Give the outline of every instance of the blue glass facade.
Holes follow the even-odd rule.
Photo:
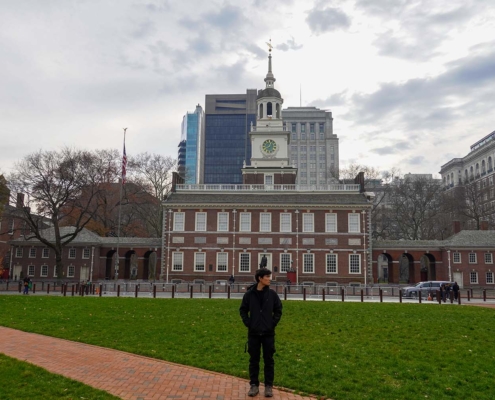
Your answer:
[[[198,154],[198,144],[199,134],[198,113],[188,113],[186,117],[187,117],[186,146],[185,159],[185,184],[194,184],[198,183],[197,180]]]
[[[249,134],[251,123],[256,124],[256,114],[206,114],[205,119],[205,150],[204,173],[204,183],[212,184],[216,183],[235,184],[243,184],[241,169],[245,160],[248,164],[251,157],[251,146],[249,138]]]

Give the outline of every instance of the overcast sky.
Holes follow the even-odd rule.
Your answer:
[[[440,166],[452,158],[465,156],[473,143],[495,130],[495,2],[491,0],[288,0],[282,1],[241,0],[0,0],[0,172],[9,173],[15,161],[39,149],[50,150],[68,146],[83,148],[122,148],[123,128],[128,127],[126,144],[128,156],[146,151],[176,157],[182,117],[199,103],[204,107],[205,93],[244,93],[247,88],[263,88],[267,65],[267,41],[272,38],[275,85],[284,98],[284,107],[300,105],[300,87],[303,104],[333,111],[334,132],[340,138],[340,167],[355,162],[385,170],[397,167],[404,173],[438,173]]]

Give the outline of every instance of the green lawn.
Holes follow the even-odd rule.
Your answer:
[[[495,399],[495,309],[454,305],[318,302],[284,301],[284,314],[277,330],[276,385],[335,399],[372,399],[376,400],[399,399]],[[238,314],[239,300],[184,299],[82,298],[0,296],[0,325],[117,349],[248,378],[247,369],[248,355],[243,352],[247,333]]]
[[[119,398],[111,395],[106,392],[92,388],[79,382],[54,374],[48,372],[42,368],[0,354],[0,399],[10,399],[14,400],[31,399],[81,399],[104,400],[114,400]]]

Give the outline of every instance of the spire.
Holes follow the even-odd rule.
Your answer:
[[[271,43],[271,38],[270,41],[265,43],[268,45],[269,50],[268,63],[268,72],[264,80],[266,83],[266,88],[272,88],[274,87],[274,83],[276,80],[272,72],[272,59],[271,52],[273,47]]]

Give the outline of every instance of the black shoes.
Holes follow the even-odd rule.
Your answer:
[[[248,393],[248,396],[251,397],[255,397],[259,392],[259,387],[257,385],[253,384],[252,384]]]

